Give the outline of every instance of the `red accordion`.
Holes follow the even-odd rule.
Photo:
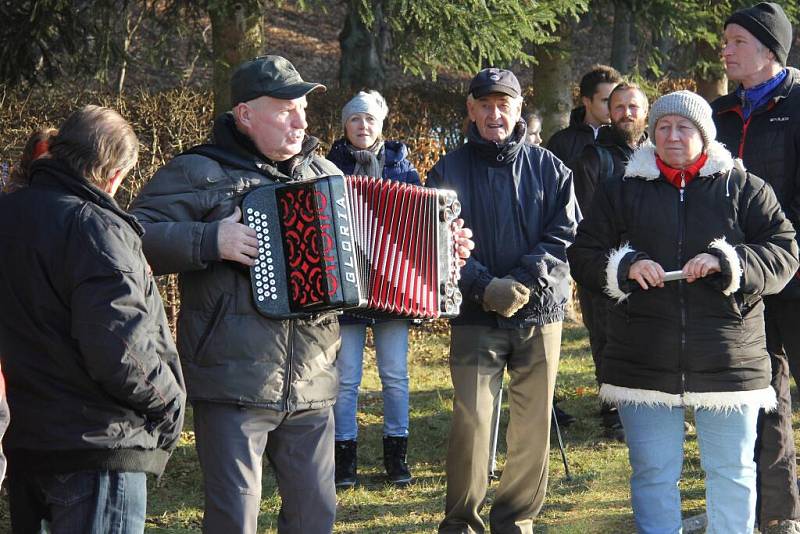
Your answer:
[[[458,283],[459,272],[453,224],[461,209],[454,192],[411,185],[394,181],[357,176],[329,176],[304,182],[270,184],[254,190],[243,201],[244,223],[255,229],[259,240],[259,255],[251,271],[252,292],[258,311],[271,318],[300,317],[329,310],[344,309],[365,316],[399,316],[417,318],[453,317],[459,313],[461,298]]]

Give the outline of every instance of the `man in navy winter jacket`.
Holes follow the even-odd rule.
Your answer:
[[[511,417],[507,433],[508,457],[490,515],[491,531],[532,533],[533,522],[543,503],[547,481],[550,416],[561,338],[561,326],[570,289],[566,251],[574,237],[580,216],[573,190],[572,174],[550,151],[525,143],[526,125],[520,118],[522,102],[520,86],[512,71],[490,68],[477,73],[470,86],[467,104],[470,121],[467,144],[444,156],[429,173],[427,185],[456,190],[461,204],[465,225],[473,230],[476,247],[462,271],[460,287],[465,299],[459,317],[453,319],[450,352],[451,375],[455,390],[454,409],[447,460],[447,492],[445,516],[439,527],[439,533],[485,531],[480,512],[487,489],[486,467],[489,459],[492,412],[505,368],[510,373],[509,400]]]

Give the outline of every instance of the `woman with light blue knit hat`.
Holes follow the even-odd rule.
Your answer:
[[[756,469],[753,453],[759,409],[774,410],[776,403],[766,345],[762,296],[779,292],[798,268],[798,252],[791,223],[786,219],[770,186],[745,170],[717,140],[709,103],[693,92],[678,91],[659,98],[649,112],[649,142],[633,152],[623,179],[603,182],[568,254],[573,278],[580,284],[605,293],[616,302],[608,310],[607,337],[599,372],[601,399],[618,407],[625,432],[631,467],[631,499],[637,531],[648,534],[681,532],[680,480],[683,461],[684,421],[686,409],[693,409],[702,466],[705,473],[708,533],[751,534],[755,523]]]
[[[407,464],[407,452],[409,413],[409,380],[407,366],[408,336],[409,322],[405,320],[369,320],[345,314],[339,317],[342,343],[337,359],[340,387],[334,410],[336,449],[336,487],[351,487],[357,482],[357,410],[358,392],[362,376],[363,360],[367,325],[372,327],[379,375],[381,380],[384,414],[383,436],[384,464],[390,483],[405,485],[413,480]],[[343,107],[341,117],[344,136],[334,143],[327,157],[347,175],[363,175],[420,185],[419,174],[407,158],[409,149],[402,142],[383,140],[383,124],[389,111],[385,99],[376,91],[360,91]]]

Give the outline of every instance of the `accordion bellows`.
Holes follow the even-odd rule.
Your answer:
[[[411,185],[394,181],[358,176],[329,176],[304,182],[270,184],[254,190],[243,201],[244,223],[255,229],[259,240],[259,255],[250,273],[253,296],[259,313],[272,318],[294,318],[339,309],[363,316],[425,318],[453,317],[458,314],[462,298],[458,286],[459,272],[453,226],[461,208],[454,192]]]

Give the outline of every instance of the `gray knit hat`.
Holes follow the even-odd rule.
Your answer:
[[[344,128],[345,124],[349,117],[356,113],[367,113],[382,123],[388,114],[388,107],[385,100],[379,92],[371,90],[367,92],[361,91],[350,100],[343,108],[341,114],[342,127]]]
[[[667,115],[676,115],[690,119],[700,132],[706,147],[716,138],[716,129],[712,117],[712,109],[706,100],[697,94],[686,90],[668,93],[656,100],[650,110],[648,120],[648,132],[651,140],[655,140],[655,128],[659,119]]]

